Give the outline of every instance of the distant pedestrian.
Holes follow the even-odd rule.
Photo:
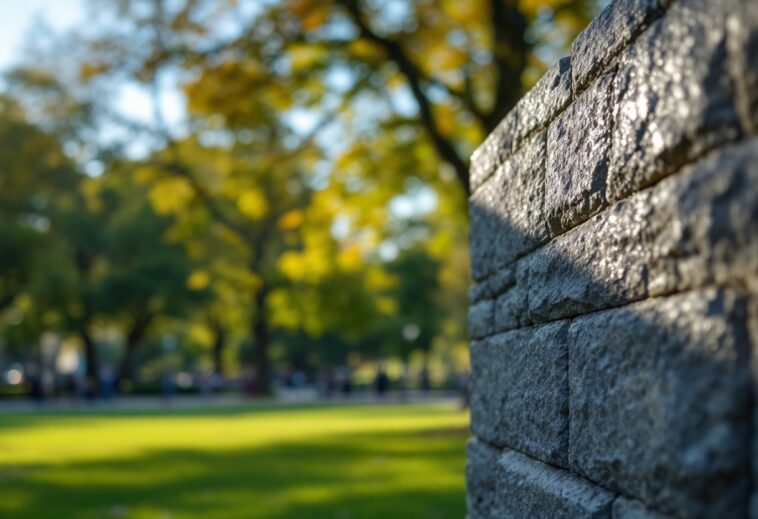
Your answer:
[[[174,379],[171,373],[165,371],[161,376],[161,392],[163,400],[167,403],[171,403],[175,390]]]
[[[32,399],[36,402],[41,404],[44,400],[45,395],[42,380],[42,378],[36,371],[31,373],[28,377],[30,389],[30,395]]]
[[[343,396],[347,397],[351,395],[353,387],[352,378],[349,368],[345,368],[341,373],[341,379],[340,386]]]
[[[384,369],[380,366],[377,372],[375,380],[375,387],[376,393],[379,398],[384,398],[389,390],[389,386],[390,380]]]
[[[420,382],[420,388],[422,392],[428,392],[431,388],[431,384],[428,367],[424,366],[421,371],[419,376]]]
[[[111,401],[115,388],[115,373],[111,366],[104,366],[101,370],[99,376],[100,395],[103,403],[108,403]]]

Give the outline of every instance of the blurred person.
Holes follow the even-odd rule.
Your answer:
[[[339,376],[340,384],[340,389],[344,397],[348,397],[351,395],[353,387],[352,377],[349,368],[343,368],[340,372]]]
[[[419,378],[420,388],[422,392],[427,392],[431,389],[431,385],[428,367],[424,366],[421,370],[419,374]]]
[[[382,399],[385,397],[388,391],[390,381],[388,376],[385,371],[383,366],[381,364],[378,369],[377,374],[375,380],[375,390],[378,397]]]
[[[307,381],[307,378],[304,372],[300,370],[296,370],[291,376],[292,386],[296,388],[304,387]]]
[[[199,373],[198,383],[200,394],[205,397],[210,396],[213,392],[213,374],[203,371]]]
[[[27,377],[29,384],[29,395],[35,402],[40,404],[44,401],[45,397],[43,382],[39,372],[36,367],[31,367],[27,373]]]
[[[169,372],[163,372],[160,379],[161,387],[161,392],[162,398],[165,403],[171,403],[175,391],[175,387],[173,375]]]
[[[70,373],[65,376],[64,383],[65,391],[69,398],[73,400],[80,398],[80,384],[77,375],[74,373]]]
[[[101,369],[99,377],[100,396],[103,403],[109,403],[112,399],[115,388],[115,381],[116,383],[115,373],[113,369],[110,365],[106,365]]]

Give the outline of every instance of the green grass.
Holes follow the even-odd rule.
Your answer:
[[[164,411],[13,414],[0,416],[0,518],[221,518],[459,518],[464,516],[464,447],[468,416],[443,405],[312,407],[300,408],[248,407]]]

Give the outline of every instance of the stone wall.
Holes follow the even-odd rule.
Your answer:
[[[472,518],[567,518],[758,517],[758,451],[755,403],[758,333],[758,0],[616,0],[573,42],[571,54],[549,70],[482,145],[472,157],[470,202],[472,277],[469,323],[472,369],[472,437],[467,448],[468,517]]]

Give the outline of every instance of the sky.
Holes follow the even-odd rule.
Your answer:
[[[65,32],[86,22],[87,16],[87,0],[0,0],[0,73],[23,61],[25,42],[32,27],[37,24],[41,23],[57,32]],[[145,90],[135,84],[124,84],[115,96],[114,105],[116,110],[134,120],[152,123],[154,115],[152,100]],[[185,115],[184,100],[180,92],[170,85],[165,85],[161,95],[161,109],[163,117],[169,125],[178,128]],[[127,145],[127,152],[137,156],[144,155],[149,148],[140,140]],[[104,135],[110,134],[105,130]]]
[[[24,37],[36,19],[42,20],[54,30],[64,30],[72,27],[85,19],[84,0],[0,0],[0,69],[5,69],[17,62],[22,55]]]

